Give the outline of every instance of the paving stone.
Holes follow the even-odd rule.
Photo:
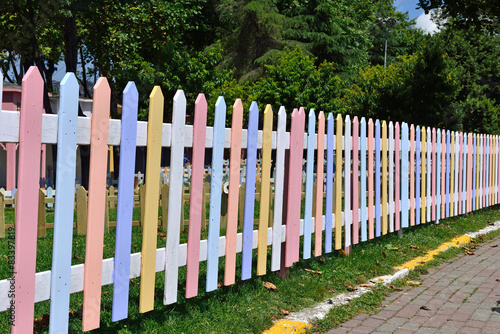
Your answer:
[[[480,329],[471,327],[462,327],[459,331],[460,334],[475,334],[480,333]]]
[[[484,321],[482,322],[488,321],[492,313],[484,310],[477,310],[472,314],[471,319],[473,320]]]
[[[349,328],[351,328],[359,326],[361,323],[361,321],[359,320],[355,320],[351,319],[351,320],[346,322],[342,324],[342,327]]]
[[[365,320],[361,323],[364,326],[369,327],[374,329],[378,327],[384,323],[384,321],[379,319],[369,318]]]
[[[432,334],[437,333],[437,329],[436,328],[422,327],[415,332],[417,334]]]
[[[355,320],[360,320],[360,321],[365,319],[369,317],[370,315],[366,313],[361,313],[359,314],[352,319]]]
[[[352,329],[351,333],[363,333],[368,334],[373,332],[373,328],[362,326],[360,326],[353,329]]]
[[[392,317],[396,314],[396,311],[384,310],[383,310],[378,313],[372,316],[373,318],[382,320],[386,320]]]
[[[394,333],[395,334],[411,334],[416,333],[414,332],[416,331],[407,329],[401,328],[397,329]]]
[[[337,329],[333,329],[327,332],[326,334],[343,334],[348,333],[348,329],[344,328],[335,328]]]
[[[440,334],[453,334],[458,332],[460,330],[457,328],[455,328],[447,326],[444,326],[440,328],[439,331]]]

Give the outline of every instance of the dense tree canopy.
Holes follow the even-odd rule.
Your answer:
[[[43,1],[5,0],[0,3],[0,66],[8,81],[19,83],[28,66],[37,65],[45,78],[47,93],[53,90],[53,76],[60,61],[64,60],[67,70],[77,72],[84,94],[90,97],[94,73],[109,77],[113,92],[113,113],[120,100],[120,91],[130,79],[136,82],[140,92],[141,118],[147,118],[149,93],[154,85],[161,85],[165,98],[165,121],[169,120],[172,97],[176,89],[184,89],[188,98],[188,113],[192,113],[192,104],[198,92],[204,92],[212,105],[220,94],[224,94],[228,107],[238,98],[242,98],[246,106],[256,99],[262,109],[268,102],[276,112],[282,104],[289,110],[299,106],[337,113],[348,113],[397,121],[405,121],[465,130],[499,133],[498,118],[500,98],[500,55],[498,31],[499,1],[414,0],[415,5],[432,12],[439,19],[441,30],[432,36],[417,28],[407,14],[398,12],[390,0],[303,0],[177,0],[173,1],[49,0]],[[382,68],[387,33],[387,68]]]

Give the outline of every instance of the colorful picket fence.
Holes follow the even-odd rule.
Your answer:
[[[243,104],[238,99],[232,107],[232,128],[225,128],[227,106],[222,96],[216,102],[214,127],[206,125],[207,112],[214,112],[201,93],[196,100],[194,125],[185,125],[186,99],[181,90],[174,97],[172,124],[163,123],[163,95],[157,86],[150,95],[149,122],[137,122],[138,93],[134,83],[129,83],[123,93],[123,115],[121,120],[109,120],[110,88],[105,78],[100,78],[95,87],[92,119],[77,117],[78,85],[74,74],[68,73],[61,83],[61,107],[59,115],[42,115],[43,80],[34,66],[23,79],[21,113],[4,111],[0,112],[0,142],[19,143],[18,193],[16,211],[14,280],[0,280],[0,311],[15,310],[15,322],[11,333],[32,332],[35,303],[50,300],[51,314],[49,332],[68,332],[69,294],[84,291],[82,330],[87,331],[100,327],[101,286],[114,284],[112,320],[117,321],[128,317],[129,279],[141,277],[139,312],[147,312],[154,308],[155,272],[165,272],[163,304],[174,304],[178,298],[179,268],[187,265],[186,298],[197,296],[199,279],[206,279],[206,291],[218,289],[219,257],[225,257],[224,286],[236,282],[236,266],[241,265],[241,280],[251,279],[253,267],[259,276],[278,269],[282,275],[297,261],[341,249],[347,252],[356,244],[409,227],[472,211],[498,203],[500,157],[498,136],[456,132],[377,120],[318,114],[301,108],[292,110],[290,132],[286,131],[287,114],[283,106],[278,111],[277,128],[273,131],[273,111],[269,105],[260,113],[256,102],[251,103],[247,130],[242,127]],[[39,201],[37,168],[41,143],[58,145],[57,175],[52,270],[36,273],[37,211],[31,210]],[[84,265],[71,266],[76,148],[79,144],[91,145],[86,252]],[[106,188],[107,145],[120,146],[120,170],[118,193],[115,258],[103,259],[104,199]],[[142,253],[130,254],[133,212],[135,146],[147,146],[148,152]],[[166,246],[157,249],[156,241],[161,147],[171,147],[171,157]],[[188,243],[180,245],[183,152],[185,147],[193,147]],[[247,166],[256,165],[257,150],[261,149],[262,158],[259,225],[254,230],[255,170],[247,167],[245,197],[239,195],[240,154],[246,149]],[[206,240],[200,238],[203,189],[203,167],[205,147],[213,148],[212,155],[208,236]],[[226,235],[220,235],[221,192],[224,149],[231,149]],[[275,150],[274,209],[271,213],[271,150]],[[199,268],[202,261],[207,261],[207,277],[199,277]],[[305,196],[302,200],[302,171],[306,168]],[[243,219],[243,233],[237,233],[238,219]],[[236,262],[236,253],[242,253],[242,264]],[[12,283],[16,298],[8,298]],[[237,209],[244,203],[244,214],[239,216]],[[263,130],[258,129],[259,117],[263,119]],[[324,189],[326,193],[324,214],[322,196]],[[272,247],[271,258],[267,258],[268,245]],[[306,210],[301,218],[301,202]],[[256,260],[252,255],[252,249],[257,249]],[[307,157],[305,167],[303,163],[304,149]]]

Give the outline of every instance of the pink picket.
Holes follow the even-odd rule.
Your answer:
[[[15,261],[14,265],[15,281],[15,295],[13,299],[15,315],[11,329],[12,333],[21,334],[33,332],[34,317],[36,260],[37,248],[37,229],[38,211],[32,209],[38,206],[40,167],[40,158],[44,83],[37,66],[31,66],[22,80],[22,91],[19,133],[19,154],[18,177],[17,200],[15,208]]]
[[[195,116],[193,128],[192,172],[191,176],[189,226],[187,247],[186,292],[186,298],[190,298],[196,296],[198,291],[200,242],[201,228],[201,222],[207,217],[202,217],[204,160],[205,154],[206,125],[207,117],[207,103],[204,94],[199,94],[195,103]]]
[[[240,170],[241,145],[242,133],[243,111],[243,104],[239,98],[234,102],[232,117],[231,139],[230,166],[228,197],[227,227],[226,232],[226,248],[224,285],[229,285],[234,284],[235,280],[236,258],[236,250],[238,219],[239,186]]]

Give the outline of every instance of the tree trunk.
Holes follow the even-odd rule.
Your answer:
[[[64,32],[65,50],[65,58],[66,72],[72,72],[76,74],[77,69],[78,55],[78,38],[77,33],[76,20],[74,16],[72,16],[65,18],[65,28]]]

